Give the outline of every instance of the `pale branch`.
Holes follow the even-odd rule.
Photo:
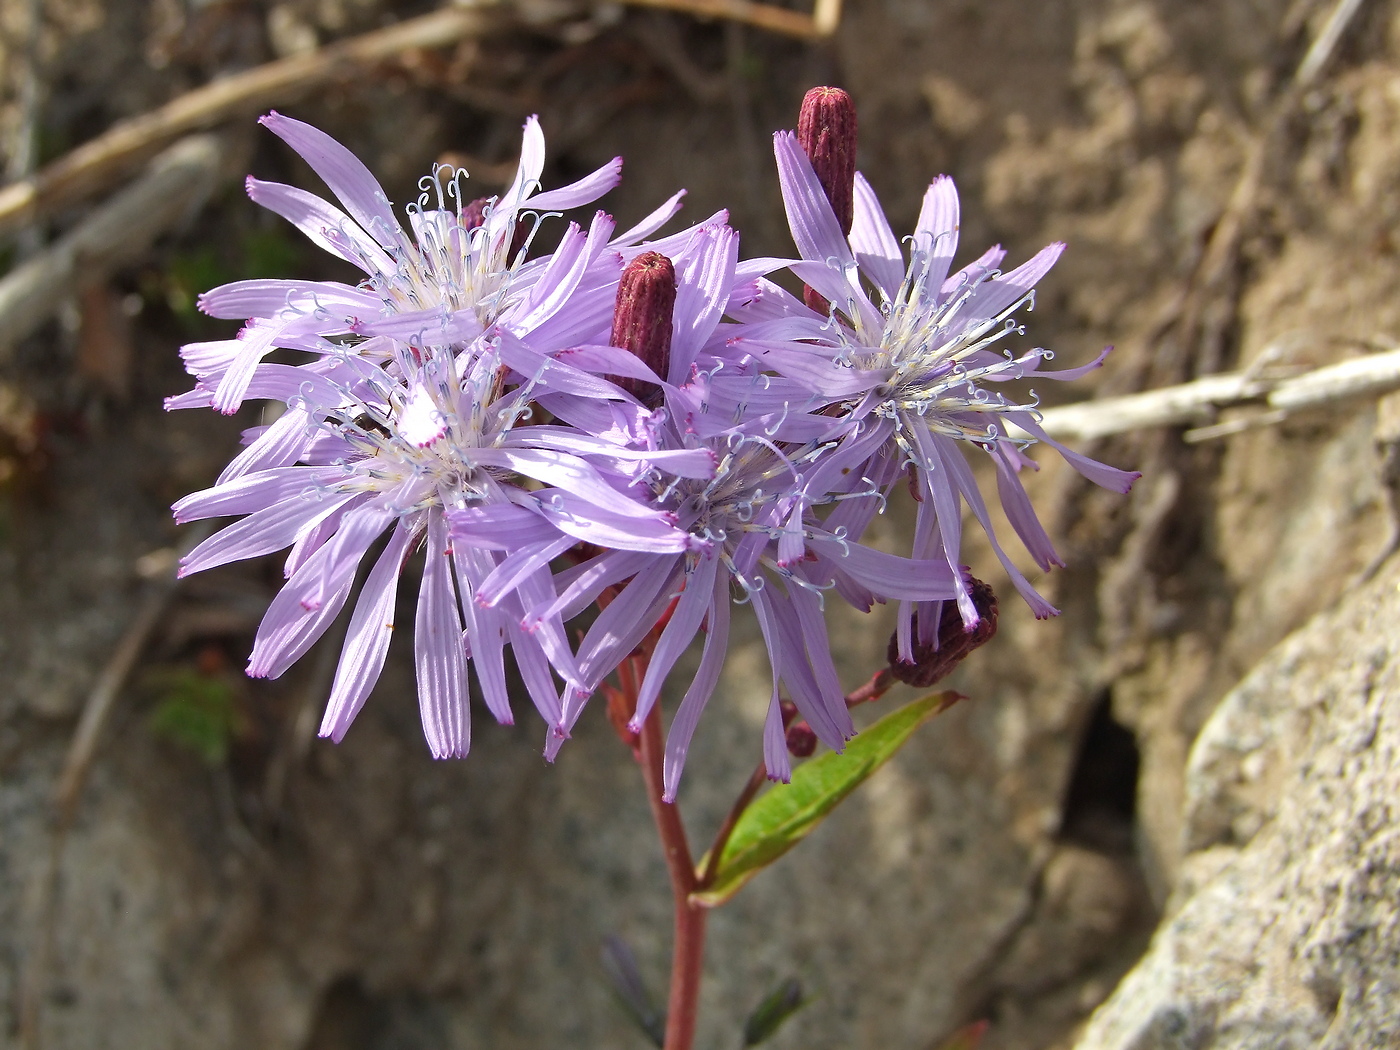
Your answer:
[[[445,46],[485,31],[490,23],[490,9],[500,6],[500,0],[460,0],[457,4],[426,15],[225,77],[183,95],[155,110],[123,121],[25,179],[0,189],[0,234],[55,208],[98,190],[176,138],[189,132],[210,128],[234,116],[284,104],[332,80],[410,50]]]
[[[141,256],[158,235],[190,216],[217,185],[226,149],[219,137],[206,134],[187,137],[158,156],[150,165],[147,173],[92,212],[56,242],[0,278],[0,361],[8,357],[15,344],[47,321],[76,289],[105,277],[122,265]]]
[[[840,22],[842,0],[816,0],[811,15],[773,5],[745,0],[620,0],[624,5],[667,9],[700,18],[724,20],[752,25],[758,28],[803,39],[818,39],[832,36]]]
[[[1291,413],[1356,398],[1377,396],[1400,389],[1400,350],[1389,350],[1287,376],[1271,377],[1266,373],[1239,372],[1205,377],[1188,383],[1135,394],[1043,409],[1041,426],[1055,439],[1085,441],[1158,426],[1193,425],[1204,428],[1194,434],[1199,439],[1222,436],[1255,426],[1279,422]],[[1214,425],[1222,408],[1255,406],[1261,414],[1243,421]],[[1015,437],[1029,436],[1012,428]]]
[[[503,0],[460,0],[438,11],[231,75],[189,92],[152,111],[121,122],[32,175],[0,188],[0,235],[100,189],[179,136],[215,126],[233,117],[288,103],[333,80],[345,78],[362,68],[414,50],[443,47],[511,24],[501,14],[509,5]],[[668,9],[696,17],[744,22],[767,30],[804,39],[829,38],[840,22],[842,0],[816,0],[811,15],[752,0],[620,0],[625,5]]]

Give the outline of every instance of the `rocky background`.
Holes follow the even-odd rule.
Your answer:
[[[280,570],[272,563],[228,567],[161,592],[176,532],[166,507],[211,480],[257,415],[163,414],[159,399],[186,386],[175,348],[232,331],[192,310],[198,290],[240,276],[338,273],[240,193],[239,174],[316,183],[249,115],[219,127],[223,161],[213,191],[149,249],[116,267],[79,267],[54,318],[23,340],[0,330],[0,1048],[452,1050],[646,1046],[613,1001],[597,957],[605,935],[627,938],[655,995],[665,989],[670,898],[635,767],[596,711],[551,769],[539,759],[539,728],[479,728],[470,760],[435,765],[421,743],[407,653],[396,648],[382,684],[340,748],[312,738],[336,649],[321,648],[279,682],[248,682],[238,670]],[[1041,583],[1065,615],[1037,623],[1006,588],[999,636],[967,662],[954,684],[973,699],[933,723],[831,821],[713,917],[699,1046],[737,1047],[743,1017],[788,975],[817,996],[771,1043],[775,1048],[936,1048],[962,1024],[987,1019],[986,1050],[1391,1046],[1400,1040],[1400,835],[1396,825],[1400,610],[1392,548],[1400,405],[1350,402],[1263,425],[1239,412],[1201,421],[1238,427],[1143,430],[1085,450],[1146,475],[1127,499],[1093,489],[1047,455],[1033,494],[1069,565]],[[948,171],[963,189],[965,252],[1000,240],[1018,261],[1054,238],[1071,246],[1042,288],[1031,332],[1072,365],[1115,343],[1104,370],[1058,395],[1075,399],[1145,390],[1221,371],[1304,368],[1393,348],[1400,328],[1400,5],[1379,0],[849,0],[836,38],[819,45],[675,13],[521,0],[515,29],[361,68],[280,107],[329,130],[361,155],[401,203],[434,160],[452,154],[492,190],[513,164],[521,119],[538,111],[552,149],[547,186],[624,153],[628,166],[613,205],[624,224],[684,185],[692,218],[728,204],[751,256],[787,247],[768,142],[813,83],[847,86],[862,111],[860,162],[899,229],[910,229],[929,178]],[[3,0],[2,129],[12,178],[212,79],[421,13],[377,0]],[[759,754],[761,649],[738,647],[692,754],[681,804],[703,840]],[[143,616],[151,623],[65,811],[53,794],[84,709],[120,642]],[[881,662],[889,620],[844,616],[832,630],[850,686]],[[14,265],[81,220],[100,195],[49,213],[6,243]],[[1339,8],[1343,33],[1314,74],[1294,74]]]

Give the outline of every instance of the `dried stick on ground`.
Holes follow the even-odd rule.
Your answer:
[[[0,235],[56,207],[96,191],[176,137],[192,131],[210,128],[234,116],[289,102],[319,86],[363,67],[411,50],[442,47],[508,24],[500,16],[505,0],[459,0],[442,10],[221,79],[188,93],[151,112],[124,121],[27,178],[0,189]],[[842,0],[817,0],[811,15],[749,0],[622,0],[628,5],[664,8],[696,16],[749,23],[764,29],[809,40],[830,36],[839,24]]]
[[[1053,438],[1086,441],[1153,427],[1212,423],[1218,410],[1233,406],[1256,405],[1259,409],[1258,423],[1277,423],[1292,412],[1359,397],[1376,396],[1400,389],[1400,350],[1391,350],[1285,377],[1274,378],[1245,372],[1209,376],[1189,383],[1128,395],[1046,409],[1042,414],[1042,426]],[[1199,437],[1223,436],[1244,427],[1227,425],[1198,432]]]
[[[153,161],[147,174],[94,211],[58,241],[0,279],[0,362],[9,356],[14,344],[42,325],[77,288],[106,276],[119,266],[141,256],[158,235],[191,214],[216,185],[225,151],[222,141],[214,135],[194,135],[176,144]]]
[[[834,33],[840,21],[842,0],[816,0],[812,14],[808,15],[771,4],[752,2],[748,0],[621,0],[625,5],[666,9],[702,18],[718,19],[747,24],[773,32],[805,39],[818,39],[828,37]]]
[[[500,6],[500,0],[460,0],[457,5],[380,30],[329,45],[312,52],[283,59],[217,81],[190,92],[153,111],[122,122],[24,180],[0,189],[0,234],[33,219],[41,213],[104,187],[116,175],[126,171],[173,139],[188,132],[209,128],[235,115],[251,112],[289,101],[329,81],[411,49],[439,47],[485,31],[492,23],[490,9]]]

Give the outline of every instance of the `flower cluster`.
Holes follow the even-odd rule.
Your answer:
[[[991,455],[1008,521],[1042,569],[1059,561],[1018,479],[1032,438],[1051,444],[1093,482],[1124,491],[1135,477],[1064,450],[1039,429],[1034,405],[994,392],[994,384],[1035,375],[1065,380],[1093,367],[1046,373],[1047,350],[1014,354],[999,347],[1062,248],[1056,244],[1003,275],[997,248],[950,276],[958,229],[958,199],[946,177],[929,187],[907,260],[872,192],[854,168],[854,116],[844,93],[824,88],[810,94],[798,133],[775,136],[778,173],[799,259],[740,260],[738,238],[722,212],[674,235],[654,237],[680,208],[681,193],[620,236],[606,212],[567,226],[552,252],[534,250],[542,221],[594,201],[620,181],[620,158],[570,186],[540,192],[545,144],[536,119],[527,121],[517,176],[501,196],[467,200],[460,172],[436,170],[401,225],[377,181],[351,153],[317,129],[273,112],[261,121],[310,163],[341,206],[293,187],[248,179],[248,194],[366,275],[358,284],[258,279],[221,286],[200,299],[206,313],[247,321],[237,338],[183,347],[196,387],[167,404],[233,413],[248,398],[282,405],[272,424],[254,429],[215,485],[175,504],[177,519],[242,516],[189,552],[183,574],[288,548],[284,585],[258,628],[247,673],[276,678],[319,639],[359,587],[320,733],[339,741],[379,678],[394,627],[397,584],[412,554],[424,551],[414,625],[416,673],[424,733],[435,757],[463,756],[470,746],[469,667],[489,713],[510,724],[506,649],[547,728],[545,754],[552,759],[594,692],[649,634],[655,642],[631,724],[640,728],[680,656],[703,631],[699,669],[670,722],[665,791],[673,799],[693,731],[723,667],[733,603],[752,603],[773,670],[763,757],[772,778],[789,776],[783,697],[789,697],[818,739],[838,750],[854,731],[829,648],[823,614],[827,593],[867,610],[875,601],[900,603],[894,658],[913,665],[936,643],[946,601],[972,633],[980,618],[959,553],[964,502],[1037,616],[1054,613],[1000,547],[963,450],[972,445]],[[906,557],[860,543],[872,517],[906,483],[918,501],[917,528]],[[801,299],[771,279],[784,268],[806,285]],[[570,622],[593,606],[600,610],[582,631]]]

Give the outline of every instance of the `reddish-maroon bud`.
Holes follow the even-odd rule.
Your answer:
[[[493,198],[476,198],[463,207],[459,213],[458,222],[466,231],[472,231],[484,225],[486,208],[493,204]],[[532,222],[522,219],[517,219],[512,234],[512,240],[509,248],[508,261],[512,264],[520,252],[527,245],[533,226]]]
[[[833,87],[817,87],[808,91],[802,103],[796,136],[810,160],[844,233],[849,235],[852,225],[857,136],[857,122],[854,104],[846,91]]]
[[[611,343],[632,353],[663,379],[667,377],[673,329],[673,313],[677,291],[675,272],[671,260],[658,252],[645,252],[634,259],[623,271],[618,289]],[[628,377],[618,377],[615,382],[644,403],[651,402],[660,393],[654,384]]]
[[[969,582],[972,601],[979,614],[979,621],[971,630],[966,630],[956,603],[950,600],[944,603],[937,634],[937,644],[921,645],[917,639],[917,621],[914,626],[913,663],[906,663],[899,660],[897,636],[891,636],[887,656],[891,672],[898,680],[918,688],[927,688],[948,675],[967,655],[990,639],[997,631],[998,603],[992,587],[966,573],[964,578]]]
[[[793,757],[802,758],[810,757],[814,752],[818,742],[816,734],[808,723],[804,719],[793,723],[788,727],[785,734],[787,750]]]
[[[483,225],[485,208],[490,202],[489,198],[482,197],[473,200],[463,207],[459,214],[458,221],[462,228],[471,231],[476,229]]]

